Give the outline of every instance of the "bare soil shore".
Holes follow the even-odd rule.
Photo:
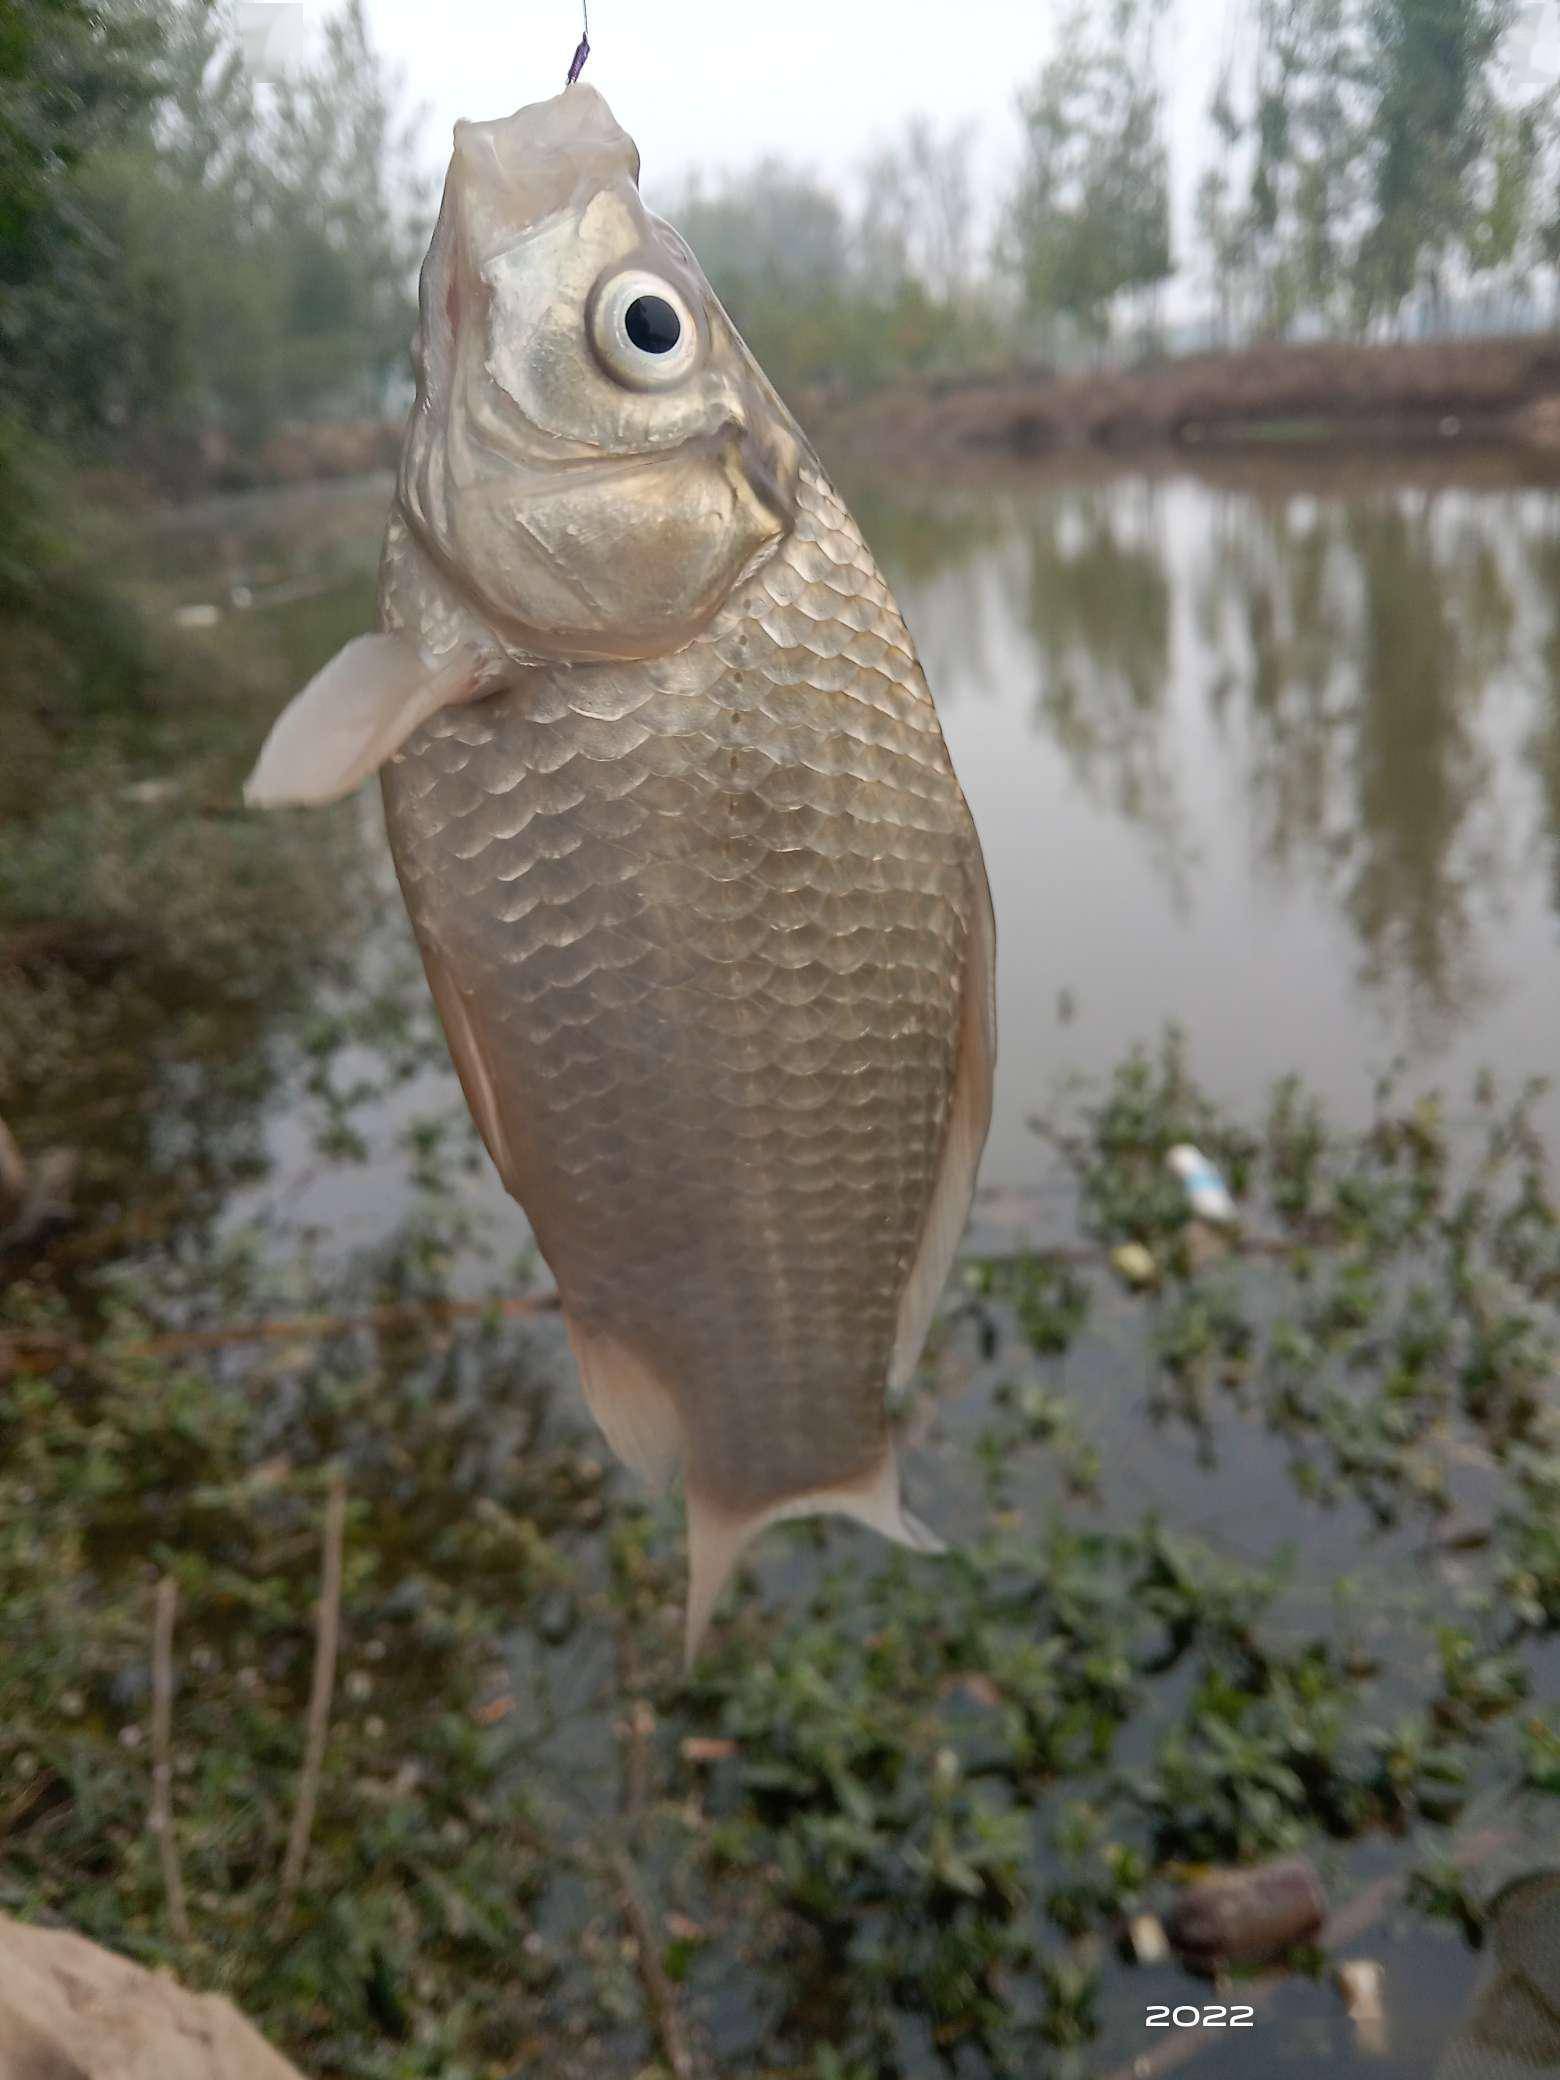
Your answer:
[[[1378,467],[1387,453],[1427,461],[1433,451],[1462,470],[1474,455],[1551,480],[1560,473],[1560,332],[1519,337],[1381,345],[1326,343],[1268,345],[1064,376],[1043,369],[919,379],[850,402],[817,394],[794,399],[800,417],[828,457],[907,470],[1054,460],[1066,468],[1186,466],[1210,473],[1291,461],[1303,467],[1336,466],[1349,458]],[[400,419],[286,425],[252,452],[210,435],[85,477],[88,496],[108,507],[184,504],[221,493],[360,477],[395,467],[402,440]]]
[[[1115,456],[1153,451],[1494,446],[1560,456],[1560,333],[1509,338],[1378,345],[1336,343],[1282,344],[1158,361],[1133,368],[1064,376],[1033,370],[977,379],[941,379],[896,387],[826,416],[828,447],[912,464],[980,454],[1021,458]]]

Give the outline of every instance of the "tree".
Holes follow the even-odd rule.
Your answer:
[[[1479,164],[1492,136],[1496,112],[1493,68],[1509,14],[1503,0],[1370,0],[1365,12],[1362,63],[1373,92],[1371,131],[1371,218],[1358,250],[1354,284],[1359,311],[1365,319],[1396,312],[1415,289],[1424,284],[1439,299],[1447,259],[1470,232]]]
[[[1218,155],[1203,171],[1196,191],[1194,217],[1198,234],[1210,264],[1211,282],[1221,340],[1229,345],[1239,292],[1251,266],[1249,215],[1232,194],[1232,161],[1243,131],[1233,105],[1228,70],[1220,78],[1210,106],[1209,120],[1218,143]]]
[[[770,157],[745,174],[694,177],[665,205],[749,344],[782,394],[796,397],[803,389],[856,393],[907,372],[964,365],[989,349],[998,326],[974,278],[969,138],[959,131],[941,139],[922,119],[909,124],[902,142],[883,147],[862,167],[859,209],[806,172]]]
[[[37,430],[68,431],[75,417],[59,381],[58,336],[61,317],[89,294],[99,254],[96,227],[83,201],[83,169],[138,121],[161,89],[162,23],[153,11],[127,0],[106,9],[80,0],[8,0],[0,17],[0,400]]]
[[[1155,36],[1163,0],[1113,0],[1104,20],[1080,0],[1061,24],[1057,52],[1019,103],[1026,134],[1026,161],[1006,226],[1028,309],[1037,316],[1069,319],[1098,344],[1109,335],[1113,310],[1124,295],[1151,290],[1172,273],[1167,160],[1162,133],[1162,98],[1155,70]]]
[[[1363,330],[1399,315],[1409,298],[1424,290],[1437,300],[1449,281],[1516,268],[1525,254],[1550,256],[1533,217],[1555,101],[1552,91],[1514,104],[1501,99],[1499,61],[1511,0],[1254,0],[1254,55],[1243,91],[1223,81],[1213,114],[1222,149],[1199,190],[1198,225],[1227,309],[1241,299],[1256,330],[1281,337],[1300,322]]]
[[[133,135],[97,156],[82,182],[100,276],[91,295],[73,297],[57,343],[70,394],[136,460],[159,465],[171,454],[211,436],[240,451],[256,447],[282,419],[381,412],[392,375],[402,368],[414,318],[413,287],[430,199],[415,167],[411,127],[396,114],[396,87],[368,42],[361,6],[351,0],[327,23],[323,55],[313,67],[259,94],[246,73],[229,14],[203,0],[167,0],[161,92]]]
[[[1468,265],[1474,274],[1492,274],[1513,267],[1532,222],[1538,175],[1542,158],[1542,140],[1539,116],[1535,109],[1497,109],[1492,125],[1483,193],[1476,201],[1466,239]]]
[[[860,267],[868,280],[887,293],[908,281],[918,282],[934,300],[956,305],[970,289],[974,268],[972,231],[975,215],[971,166],[972,127],[966,124],[940,136],[928,118],[918,115],[910,120],[900,141],[883,145],[865,161],[861,173],[863,200],[856,235]]]
[[[316,67],[280,83],[265,152],[270,233],[284,269],[282,367],[288,389],[303,409],[379,411],[389,378],[404,365],[414,314],[410,298],[433,199],[415,169],[415,116],[404,121],[396,112],[396,86],[369,42],[362,0],[347,0],[327,24],[324,56]]]
[[[1243,94],[1227,69],[1210,111],[1221,152],[1199,191],[1198,228],[1213,261],[1225,312],[1240,303],[1249,325],[1264,337],[1283,337],[1304,316],[1335,326],[1346,318],[1349,265],[1362,194],[1361,158],[1368,112],[1361,90],[1356,0],[1257,0],[1252,68]]]

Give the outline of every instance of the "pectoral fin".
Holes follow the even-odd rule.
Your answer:
[[[467,645],[438,667],[427,665],[412,644],[400,637],[374,633],[353,639],[294,697],[273,725],[243,792],[249,806],[321,805],[344,797],[381,766],[418,728],[443,707],[475,699],[494,690],[499,680],[494,658]]]

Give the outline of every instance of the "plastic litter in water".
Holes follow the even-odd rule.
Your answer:
[[[1335,1967],[1334,1980],[1347,2013],[1355,2028],[1361,2049],[1374,2056],[1384,2056],[1387,2049],[1387,2020],[1383,1996],[1384,1968],[1378,1961],[1367,1959],[1341,1960]]]
[[[1141,1243],[1128,1241],[1111,1252],[1111,1264],[1118,1274],[1130,1287],[1139,1288],[1157,1283],[1160,1269],[1151,1252]]]
[[[1177,1144],[1166,1153],[1166,1164],[1182,1183],[1192,1212],[1200,1219],[1215,1225],[1233,1225],[1239,1221],[1239,1213],[1227,1186],[1219,1171],[1201,1151],[1191,1144]]]
[[[1135,1962],[1141,1966],[1152,1966],[1166,1962],[1170,1956],[1170,1945],[1163,1925],[1155,1914],[1142,1914],[1130,1918],[1127,1927],[1128,1941]]]

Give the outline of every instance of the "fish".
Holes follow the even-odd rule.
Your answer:
[[[691,1663],[736,1564],[767,1525],[804,1515],[838,1513],[922,1552],[942,1545],[905,1507],[887,1397],[912,1376],[965,1225],[992,1107],[995,929],[981,849],[910,634],[853,518],[677,232],[642,203],[637,150],[596,90],[576,84],[505,119],[461,124],[421,278],[413,402],[384,540],[375,631],[355,637],[295,697],[269,732],[245,792],[255,806],[330,802],[379,773],[389,845],[450,1053],[483,1143],[552,1271],[588,1405],[614,1452],[655,1486],[680,1473],[688,1526],[687,1652]]]

